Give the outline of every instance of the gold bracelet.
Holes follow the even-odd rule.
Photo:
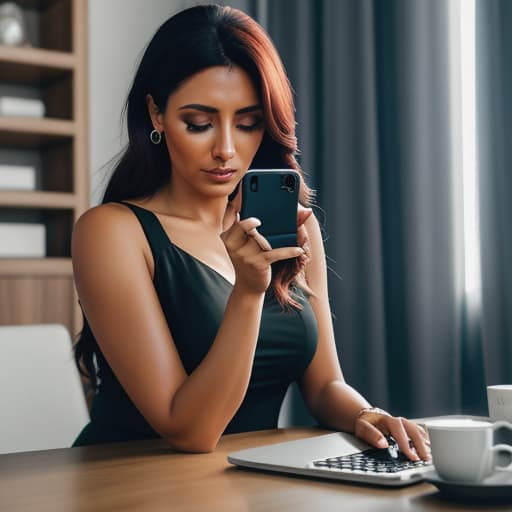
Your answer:
[[[379,414],[387,416],[391,416],[391,414],[384,410],[380,408],[376,407],[365,407],[358,411],[355,418],[356,421],[361,418],[364,414],[368,413],[372,413]]]

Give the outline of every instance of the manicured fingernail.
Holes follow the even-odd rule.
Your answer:
[[[387,448],[389,445],[386,439],[383,437],[382,439],[381,437],[377,443],[377,447],[382,448]]]
[[[414,461],[418,461],[421,460],[418,454],[414,448],[412,448],[411,450],[412,456],[411,454],[410,459]]]

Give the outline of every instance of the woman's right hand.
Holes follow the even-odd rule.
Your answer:
[[[289,247],[272,249],[269,243],[257,230],[261,223],[258,218],[250,218],[240,221],[237,214],[231,226],[220,235],[224,243],[234,267],[236,276],[235,287],[248,293],[261,294],[265,292],[271,283],[271,264],[277,261],[298,257],[304,254],[304,250],[299,247]]]

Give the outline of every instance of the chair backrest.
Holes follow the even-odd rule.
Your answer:
[[[6,453],[69,447],[84,425],[88,422],[89,416],[78,371],[74,363],[70,335],[64,326],[49,324],[45,325],[0,326],[0,453]]]

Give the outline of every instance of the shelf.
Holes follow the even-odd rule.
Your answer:
[[[23,11],[27,24],[27,45],[19,47],[0,46],[0,83],[3,95],[41,100],[45,107],[45,117],[32,117],[0,116],[0,164],[33,166],[36,174],[36,191],[0,190],[0,223],[37,224],[45,227],[45,258],[0,258],[0,324],[35,323],[62,323],[74,334],[82,328],[82,318],[74,287],[71,257],[71,239],[74,222],[88,206],[87,104],[87,22],[88,0],[15,0]]]
[[[0,207],[40,208],[51,209],[73,209],[76,204],[76,195],[69,193],[50,192],[38,191],[4,191],[0,190]]]
[[[86,0],[17,0],[17,4],[21,7],[27,19],[27,39],[35,46],[52,50],[67,51],[71,51],[73,46],[72,40],[77,29],[75,23],[81,19],[73,11],[73,7],[78,7],[83,17],[86,4]]]
[[[72,139],[75,134],[75,123],[72,121],[56,119],[42,118],[6,117],[0,117],[0,146],[5,146],[23,148],[37,148]]]
[[[70,258],[47,258],[41,259],[25,258],[0,258],[0,276],[17,276],[21,275],[38,276],[72,276],[73,272],[72,267],[72,263]]]
[[[0,76],[2,82],[25,85],[41,86],[60,78],[72,72],[75,66],[75,56],[69,53],[29,47],[14,47],[0,46]]]

